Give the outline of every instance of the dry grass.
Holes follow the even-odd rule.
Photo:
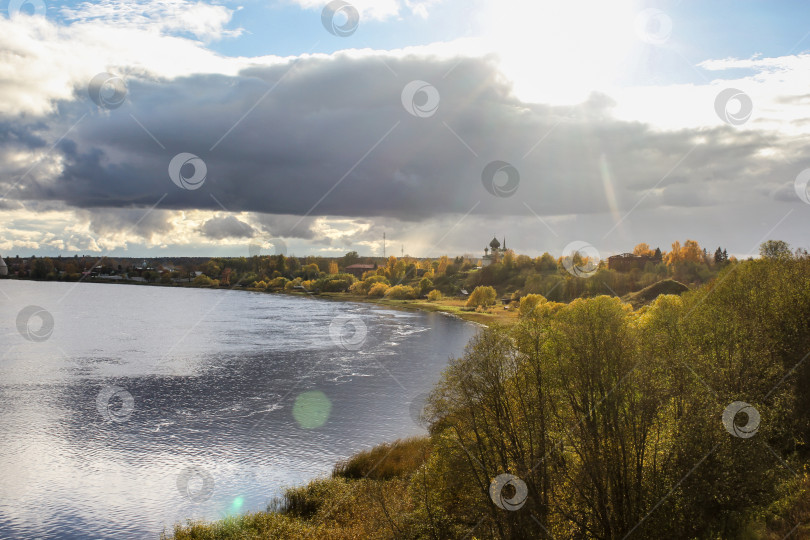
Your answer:
[[[367,478],[377,480],[386,480],[396,478],[407,478],[423,463],[429,454],[430,442],[427,437],[413,437],[379,445],[369,450],[358,453],[346,460],[338,462],[333,469],[333,477],[339,477],[349,479],[358,479]]]

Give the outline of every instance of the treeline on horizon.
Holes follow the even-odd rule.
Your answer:
[[[456,296],[479,287],[493,287],[500,295],[542,294],[551,301],[570,301],[578,297],[606,294],[622,296],[668,278],[693,286],[707,282],[725,267],[738,262],[719,247],[712,253],[693,240],[686,240],[683,245],[676,240],[667,253],[643,243],[634,247],[633,254],[649,258],[643,266],[621,271],[609,268],[606,260],[600,261],[592,277],[578,277],[567,271],[564,262],[581,268],[593,262],[576,253],[570,261],[546,253],[534,258],[507,250],[494,253],[491,265],[480,267],[481,260],[465,256],[416,259],[412,257],[364,258],[354,251],[337,258],[308,256],[303,258],[274,255],[232,258],[220,257],[203,260],[187,258],[148,260],[146,268],[133,263],[141,259],[46,258],[8,259],[11,275],[22,278],[75,281],[114,276],[133,278],[150,283],[171,284],[211,288],[226,287],[244,287],[267,291],[346,292],[357,295],[404,300],[427,297],[432,300],[445,296]],[[346,268],[359,262],[375,266],[358,277],[346,272]],[[785,242],[771,241],[773,251],[791,251]],[[803,250],[798,250],[796,256],[807,255]]]
[[[727,266],[710,282],[680,296],[663,295],[637,311],[616,297],[598,296],[560,304],[537,294],[520,298],[518,321],[510,327],[494,326],[483,329],[449,365],[427,401],[422,417],[429,427],[429,437],[386,445],[360,454],[337,466],[334,475],[287,491],[284,499],[269,510],[211,523],[175,527],[174,538],[383,538],[428,539],[461,538],[573,538],[622,539],[626,538],[765,539],[805,538],[810,535],[810,268],[810,258],[764,244],[761,258]],[[497,484],[504,474],[517,481]]]

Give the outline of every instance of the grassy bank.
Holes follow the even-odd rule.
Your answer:
[[[510,325],[517,321],[518,317],[516,307],[517,303],[508,308],[500,305],[490,307],[484,310],[477,311],[465,307],[466,300],[455,298],[443,298],[435,301],[419,300],[398,300],[386,298],[376,298],[346,293],[321,293],[315,297],[336,300],[368,303],[397,309],[414,310],[445,313],[473,322],[485,325],[497,324]]]

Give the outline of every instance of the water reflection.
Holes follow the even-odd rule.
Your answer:
[[[0,281],[0,331],[4,336],[0,364],[0,538],[153,538],[177,521],[193,518],[212,518],[262,508],[283,488],[329,472],[334,461],[372,444],[421,431],[411,417],[410,400],[432,387],[449,356],[460,354],[475,327],[438,314],[395,312],[371,306],[240,292],[172,289],[117,285],[41,283]],[[43,342],[32,342],[19,335],[14,318],[27,305],[40,305],[54,316],[53,334]],[[330,322],[347,318],[361,320],[366,331],[361,348],[337,346],[330,332]]]

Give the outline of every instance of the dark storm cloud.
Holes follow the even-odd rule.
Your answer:
[[[205,236],[212,239],[239,238],[252,238],[256,232],[251,226],[233,216],[227,216],[223,217],[216,217],[208,220],[201,226],[201,233]]]
[[[299,59],[296,63],[247,69],[237,77],[202,75],[167,81],[128,80],[128,103],[116,110],[99,112],[84,102],[63,105],[64,115],[54,121],[53,133],[63,131],[84,111],[92,111],[55,148],[65,168],[56,178],[38,170],[25,191],[12,191],[11,197],[64,201],[68,205],[86,208],[150,207],[162,199],[159,208],[243,211],[287,215],[282,224],[264,217],[271,235],[308,237],[312,216],[390,217],[409,222],[445,214],[528,215],[531,210],[542,215],[630,210],[646,193],[646,206],[691,206],[754,200],[763,182],[771,192],[795,176],[798,165],[760,156],[759,151],[776,145],[798,154],[801,145],[768,133],[743,131],[730,127],[659,133],[640,123],[618,121],[611,116],[612,100],[597,94],[580,106],[554,107],[525,103],[516,99],[493,63],[485,59],[438,59],[413,56],[376,58],[342,55]],[[201,189],[183,191],[169,180],[168,162],[180,152],[194,153],[205,162],[208,174]],[[415,78],[435,85],[441,99],[436,113],[423,119],[407,113],[401,102],[402,87]],[[486,191],[480,174],[494,159],[511,163],[521,176],[516,192],[511,197],[497,198]],[[310,216],[303,222],[289,216]]]

